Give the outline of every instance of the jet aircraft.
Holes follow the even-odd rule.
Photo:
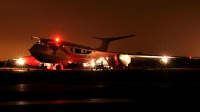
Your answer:
[[[47,66],[48,69],[54,68],[57,69],[63,69],[63,65],[67,65],[69,63],[79,63],[84,65],[82,66],[88,66],[92,69],[91,70],[100,68],[101,69],[110,69],[114,65],[123,64],[127,68],[130,63],[132,58],[152,58],[161,59],[163,63],[167,63],[169,58],[171,58],[172,57],[162,56],[141,55],[127,54],[128,53],[111,52],[107,52],[107,48],[108,48],[110,42],[113,41],[131,37],[136,36],[134,35],[129,35],[125,36],[117,37],[106,38],[94,37],[92,38],[100,39],[102,42],[100,47],[94,48],[89,47],[73,43],[67,42],[63,40],[62,40],[58,37],[49,39],[36,37],[37,36],[31,36],[32,39],[38,39],[38,43],[37,41],[29,50],[32,56],[37,60],[44,63],[49,63]]]

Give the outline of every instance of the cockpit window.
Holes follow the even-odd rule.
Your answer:
[[[43,42],[39,41],[35,44],[38,44],[45,45]]]

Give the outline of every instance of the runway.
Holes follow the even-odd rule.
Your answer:
[[[196,68],[139,68],[131,69],[123,70],[125,69],[111,70],[96,70],[92,71],[89,69],[75,69],[53,70],[49,70],[38,68],[30,68],[29,70],[26,68],[1,68],[0,71],[0,82],[3,83],[19,83],[40,82],[115,82],[120,83],[118,82],[135,83],[185,83],[198,84],[200,79],[200,69]]]
[[[79,110],[84,109],[90,111],[102,111],[106,109],[109,111],[132,111],[138,108],[142,105],[145,106],[154,105],[170,109],[173,105],[180,104],[193,104],[200,100],[200,69],[195,68],[150,68],[146,69],[142,68],[135,68],[137,69],[121,70],[111,70],[101,71],[82,70],[78,69],[75,70],[67,69],[59,71],[53,70],[31,69],[30,70],[24,69],[0,69],[0,106],[9,110],[13,109],[23,111],[30,111],[30,109],[37,111],[38,108],[49,111],[56,111]]]

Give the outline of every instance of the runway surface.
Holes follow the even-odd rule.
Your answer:
[[[104,71],[78,70],[65,69],[60,71],[52,70],[32,69],[28,70],[23,68],[9,68],[3,69],[0,70],[0,105],[1,109],[7,109],[13,111],[17,110],[22,111],[73,111],[77,110],[92,111],[133,111],[141,106],[151,106],[151,109],[156,109],[157,106],[169,109],[177,104],[185,105],[190,104],[196,104],[200,99],[200,69],[187,68],[154,68],[144,69],[144,68],[125,70],[108,70]]]

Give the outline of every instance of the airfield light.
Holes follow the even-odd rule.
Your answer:
[[[84,68],[85,67],[88,67],[90,65],[87,63],[83,63]]]
[[[105,59],[103,58],[102,56],[99,60],[101,61]]]
[[[101,60],[100,59],[95,62],[97,63],[101,63]]]
[[[25,60],[22,58],[18,58],[20,59],[17,59],[16,63],[19,65],[24,65],[25,64]]]
[[[93,59],[90,64],[92,68],[93,67],[95,66],[95,63]]]
[[[167,56],[163,56],[161,60],[164,64],[167,64],[169,60],[168,60]]]

